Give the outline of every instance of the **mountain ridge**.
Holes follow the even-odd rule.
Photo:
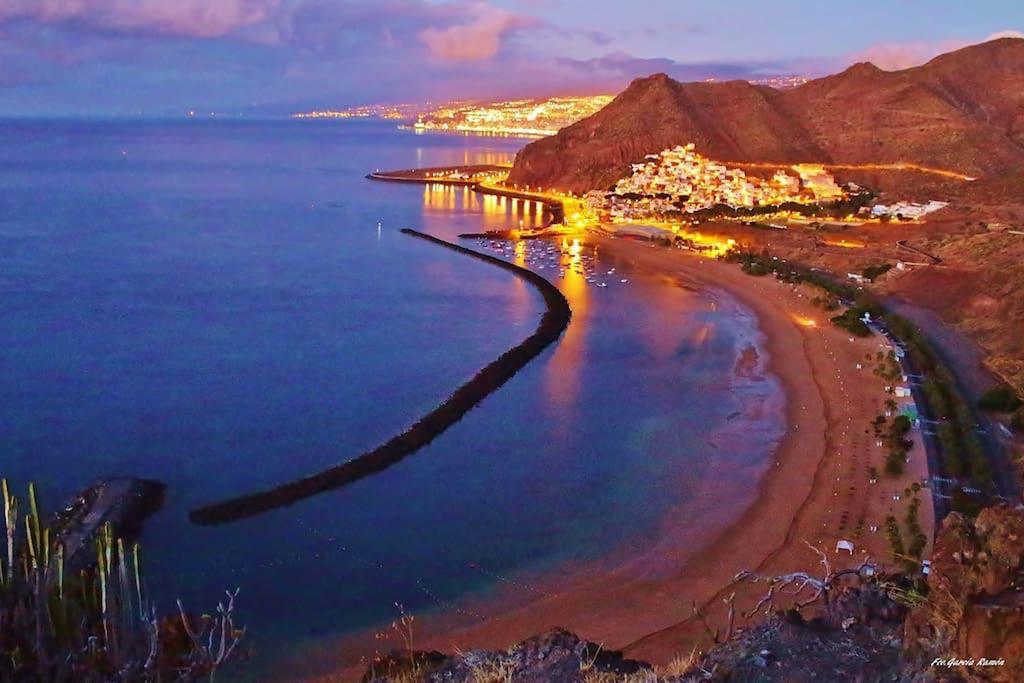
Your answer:
[[[983,177],[1024,170],[1024,38],[1002,38],[937,56],[921,66],[888,72],[868,62],[857,63],[839,72],[785,91],[743,81],[679,83],[662,73],[636,79],[605,108],[552,136],[529,144],[517,155],[509,182],[576,192],[606,188],[628,173],[630,164],[669,147],[694,141],[700,154],[727,162],[913,163]]]

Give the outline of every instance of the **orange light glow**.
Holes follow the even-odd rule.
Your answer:
[[[974,181],[976,178],[951,170],[934,168],[906,162],[896,162],[894,163],[852,164],[816,164],[827,170],[904,171],[911,171],[924,173],[966,181]],[[741,167],[765,169],[776,169],[788,165],[777,163],[740,162],[722,162],[728,165]]]
[[[557,97],[541,100],[532,99],[495,102],[483,104],[462,102],[450,103],[421,114],[413,127],[416,132],[433,131],[502,136],[528,137],[535,138],[553,135],[563,128],[591,115],[606,105],[614,98],[610,95],[579,97]]]
[[[822,240],[826,245],[852,249],[861,249],[866,248],[866,244],[861,242],[843,239],[839,240]]]
[[[527,268],[526,257],[527,252],[526,247],[526,242],[521,240],[514,241],[514,257],[513,262],[517,265],[524,268]]]
[[[679,232],[679,236],[691,244],[694,251],[703,256],[717,259],[723,257],[737,245],[735,239],[729,238],[723,236],[692,231],[686,231],[684,232]]]
[[[586,346],[586,327],[580,323],[587,316],[590,292],[586,277],[582,272],[582,256],[583,246],[578,239],[563,238],[561,242],[562,257],[560,263],[563,275],[558,281],[559,288],[567,299],[573,312],[573,318],[557,346],[551,360],[547,365],[545,383],[547,395],[552,404],[558,410],[554,413],[556,428],[560,430],[567,429],[570,423],[562,419],[564,411],[576,405],[579,397]]]

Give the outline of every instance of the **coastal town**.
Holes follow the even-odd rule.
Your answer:
[[[412,127],[417,132],[452,132],[537,138],[555,134],[561,129],[596,112],[605,106],[614,98],[610,94],[579,97],[555,97],[543,99],[528,99],[504,101],[489,103],[453,103],[420,114]]]
[[[319,109],[291,114],[292,119],[376,119],[400,122],[398,127],[419,133],[432,132],[518,137],[526,139],[545,137],[556,133],[561,129],[598,111],[613,99],[613,95],[591,95],[587,96],[561,96],[542,98],[529,98],[490,102],[461,100],[441,103],[363,105],[336,109]]]
[[[438,103],[369,104],[333,109],[319,109],[291,114],[294,119],[377,119],[401,122],[399,127],[420,133],[432,132],[489,135],[505,137],[540,138],[554,135],[560,130],[599,111],[615,98],[610,94],[540,97],[494,101],[462,100]],[[783,90],[797,87],[809,81],[806,76],[793,74],[749,79],[752,84]],[[704,82],[715,83],[717,79],[709,78]]]
[[[292,114],[291,119],[378,119],[396,121],[407,120],[416,116],[427,105],[407,104],[382,104],[380,105],[367,105],[336,109],[314,110]]]
[[[708,221],[810,234],[816,244],[844,249],[862,249],[867,246],[863,240],[827,234],[853,227],[884,223],[920,223],[931,214],[948,206],[948,202],[933,200],[918,202],[901,199],[880,202],[871,190],[851,182],[839,183],[829,165],[819,163],[771,164],[730,163],[714,160],[700,153],[692,142],[647,155],[641,162],[630,165],[629,172],[608,190],[592,190],[580,196],[551,189],[517,185],[508,183],[509,166],[501,164],[427,168],[370,174],[374,179],[465,186],[472,191],[509,200],[506,208],[512,211],[513,202],[540,203],[551,217],[544,227],[520,228],[509,233],[520,238],[546,235],[581,234],[592,231],[608,236],[665,242],[711,256],[721,257],[738,243],[735,238],[708,232],[700,226]]]
[[[795,164],[789,168],[792,173],[779,168],[767,180],[710,159],[697,152],[693,142],[647,156],[643,163],[633,164],[631,174],[619,181],[610,192],[590,191],[584,197],[587,207],[603,220],[641,220],[659,216],[685,214],[721,206],[732,208],[778,208],[785,204],[823,204],[847,197],[847,190],[837,184],[833,176],[818,164]]]

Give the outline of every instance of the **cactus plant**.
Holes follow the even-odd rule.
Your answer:
[[[95,565],[76,574],[67,575],[65,551],[60,532],[47,526],[40,514],[34,485],[28,487],[28,512],[20,519],[17,501],[5,479],[1,481],[7,542],[6,557],[0,556],[0,680],[149,681],[191,681],[210,677],[236,654],[245,631],[234,626],[234,608],[238,590],[227,593],[228,600],[218,606],[215,616],[199,619],[191,618],[179,601],[177,614],[159,619],[152,605],[146,602],[139,548],[119,538],[109,523],[102,528],[95,541]],[[184,632],[188,639],[176,637]]]

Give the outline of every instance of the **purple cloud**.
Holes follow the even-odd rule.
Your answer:
[[[559,59],[558,62],[575,74],[592,78],[604,78],[610,83],[618,84],[638,76],[643,76],[655,73],[665,73],[680,81],[703,80],[708,78],[725,79],[746,79],[791,72],[787,65],[775,62],[748,62],[682,63],[666,58],[639,58],[620,51],[603,56],[584,60],[565,58]]]
[[[0,22],[15,20],[28,20],[48,24],[67,24],[100,31],[125,32],[142,32],[203,38],[216,38],[268,20],[281,5],[281,0],[0,0]]]
[[[916,41],[877,43],[849,57],[851,62],[870,62],[884,70],[900,70],[920,65],[941,54],[968,46],[979,41],[956,38],[936,41]],[[1015,38],[1024,38],[1024,33],[1011,29],[990,34],[982,42],[1008,37]]]
[[[498,53],[503,36],[517,30],[539,26],[541,22],[531,17],[516,15],[483,2],[474,2],[467,9],[470,21],[447,26],[443,28],[429,27],[419,32],[419,37],[427,47],[433,57],[444,60],[459,61],[478,61],[488,59]]]

